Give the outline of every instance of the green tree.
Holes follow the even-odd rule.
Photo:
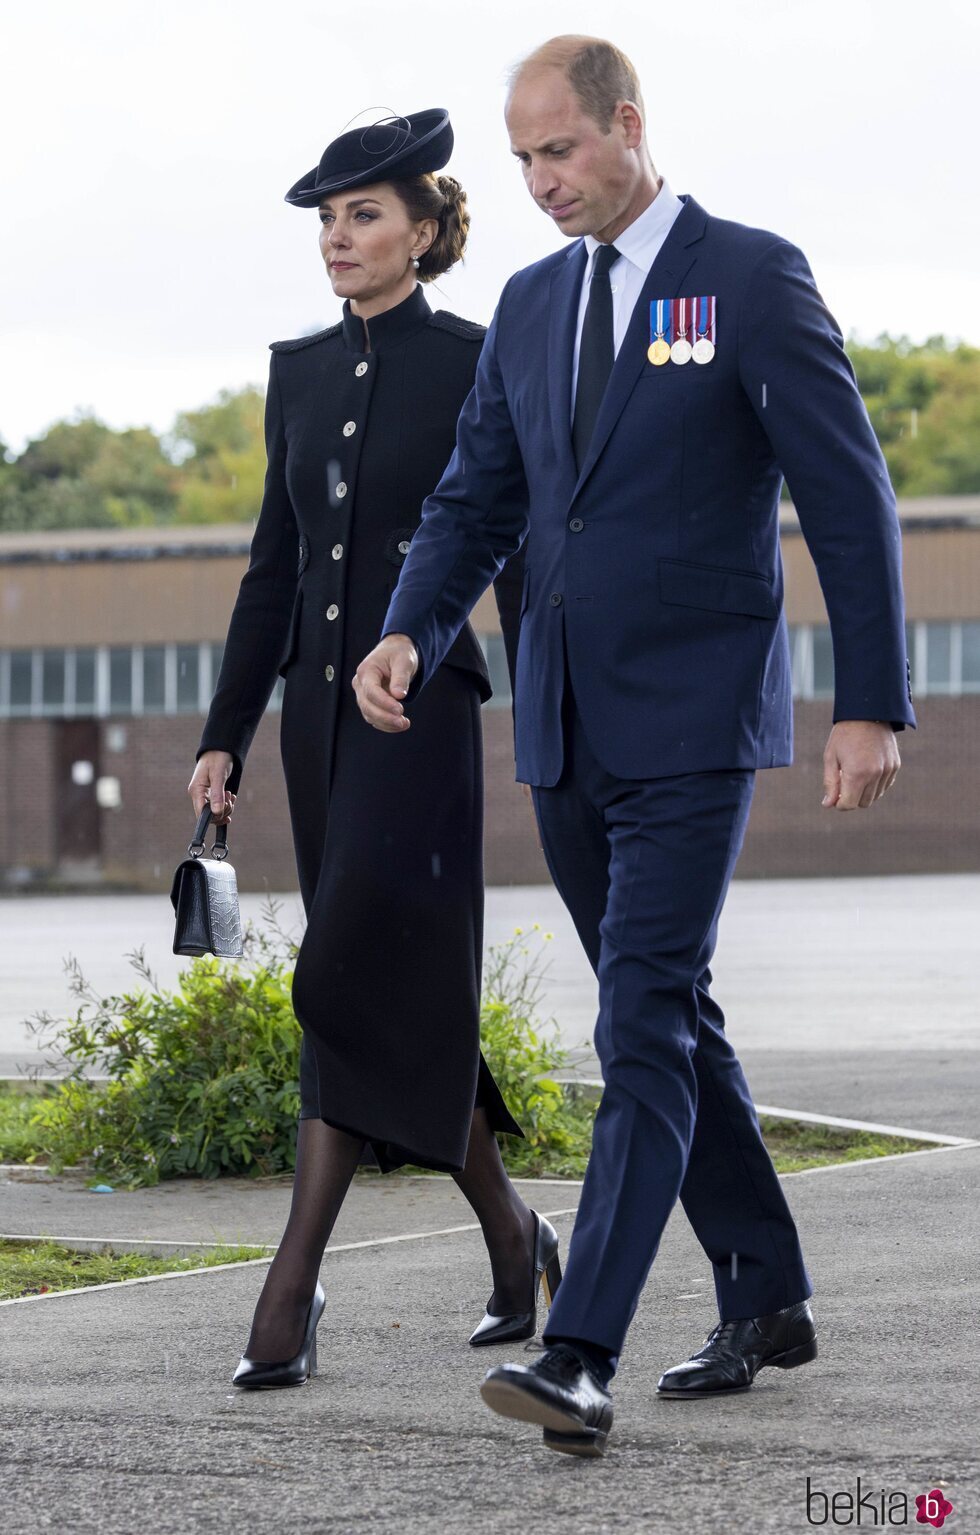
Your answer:
[[[263,432],[264,396],[258,388],[250,386],[238,391],[222,391],[213,404],[179,415],[168,443],[172,456],[180,463],[181,473],[177,521],[199,523],[252,520],[257,516],[261,501],[266,463]]]
[[[936,336],[917,346],[904,337],[882,336],[870,345],[850,340],[848,349],[873,426],[884,451],[892,481],[899,496],[980,493],[980,349]]]

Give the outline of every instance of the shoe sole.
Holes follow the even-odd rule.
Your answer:
[[[774,1367],[785,1369],[792,1369],[812,1361],[817,1357],[817,1343],[815,1338],[803,1344],[765,1361],[759,1368]],[[751,1389],[752,1382],[746,1385],[718,1388],[702,1391],[683,1389],[658,1388],[657,1395],[664,1398],[677,1399],[703,1399],[725,1397],[746,1392]]]
[[[492,1410],[504,1417],[542,1427],[546,1447],[565,1453],[586,1456],[602,1456],[612,1421],[612,1408],[607,1409],[602,1424],[594,1428],[584,1428],[574,1414],[565,1411],[506,1380],[488,1380],[480,1388],[482,1398]]]

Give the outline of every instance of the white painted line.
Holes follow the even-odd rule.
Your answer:
[[[790,1119],[806,1123],[811,1123],[888,1135],[949,1146],[959,1146],[975,1144],[971,1139],[875,1123],[835,1117],[799,1110],[756,1105],[758,1115]]]
[[[168,1280],[178,1280],[272,1262],[272,1254],[266,1257],[175,1272],[49,1292],[39,1295],[16,1297],[0,1301],[0,1307],[90,1294],[99,1291]],[[368,1249],[444,1236],[481,1231],[478,1223],[425,1232],[403,1234],[398,1236],[327,1246],[325,1257],[338,1253]],[[575,1208],[541,1212],[547,1220],[578,1213]]]
[[[957,1144],[927,1147],[920,1151],[910,1152],[901,1152],[808,1168],[780,1174],[780,1178],[793,1178],[813,1175],[845,1172],[852,1168],[876,1166],[880,1164],[890,1164],[898,1162],[906,1162],[923,1157],[935,1158],[943,1154],[958,1153],[968,1149],[980,1147],[980,1141],[968,1141]]]
[[[757,1114],[803,1122],[857,1130],[902,1137],[908,1139],[948,1146],[962,1146],[976,1144],[972,1139],[945,1135],[937,1133],[831,1116],[801,1110],[755,1104]],[[575,1078],[581,1085],[600,1088],[604,1085],[601,1079]]]
[[[128,1246],[178,1248],[201,1248],[209,1251],[219,1247],[247,1247],[258,1248],[274,1252],[278,1244],[265,1244],[249,1241],[235,1241],[216,1238],[210,1241],[157,1239],[153,1238],[126,1238],[118,1236],[92,1237],[65,1236],[54,1234],[14,1234],[0,1233],[0,1242],[5,1241],[39,1244],[51,1243],[74,1247],[80,1245],[87,1247],[114,1246]]]

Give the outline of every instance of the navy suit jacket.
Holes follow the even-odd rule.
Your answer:
[[[646,280],[610,377],[587,458],[577,472],[570,439],[573,341],[586,253],[582,240],[514,275],[503,291],[459,425],[455,453],[424,511],[382,628],[411,636],[421,661],[408,704],[442,660],[471,608],[507,559],[527,540],[515,697],[517,779],[544,787],[558,782],[563,760],[561,709],[566,660],[583,727],[598,761],[613,776],[635,779],[702,771],[787,765],[792,756],[792,691],[778,532],[779,497],[784,474],[817,568],[831,622],[836,680],[834,719],[871,719],[913,725],[901,585],[900,533],[892,487],[837,328],[800,250],[774,234],[714,218],[688,196]],[[655,366],[648,361],[650,301],[696,294],[717,297],[716,355],[711,363]]]

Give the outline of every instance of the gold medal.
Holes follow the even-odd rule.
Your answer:
[[[664,337],[670,323],[670,301],[661,299],[650,303],[651,339],[647,354],[648,359],[651,364],[658,367],[666,363],[670,356],[670,346]]]

